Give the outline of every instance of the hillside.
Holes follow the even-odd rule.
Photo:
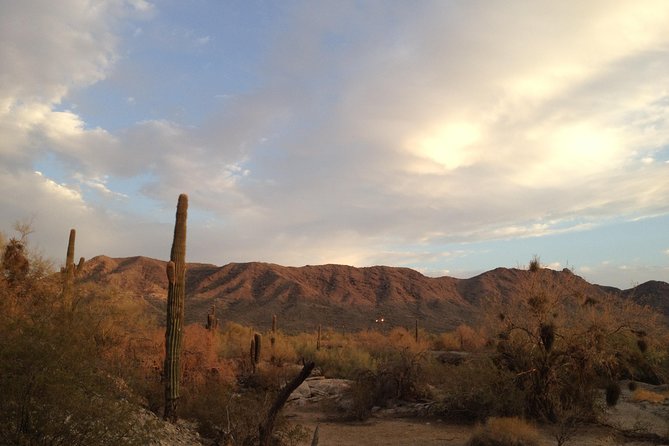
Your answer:
[[[233,321],[266,329],[271,324],[271,314],[277,314],[282,330],[313,330],[318,324],[348,331],[373,327],[375,319],[383,317],[387,326],[413,326],[417,318],[422,328],[437,331],[450,329],[463,322],[472,322],[485,298],[506,298],[518,292],[518,284],[528,272],[520,269],[498,268],[468,279],[459,279],[448,277],[430,278],[408,268],[380,266],[362,268],[340,265],[289,267],[266,263],[253,262],[249,263],[233,263],[220,267],[215,265],[194,263],[188,264],[186,283],[186,318],[188,322],[205,321],[207,312],[213,303],[222,322]],[[99,256],[87,261],[81,276],[82,280],[111,285],[145,299],[161,314],[164,310],[167,285],[164,261],[144,257],[114,258]],[[573,276],[588,296],[601,301],[610,293],[637,298],[668,313],[669,284],[662,282],[637,287],[637,293],[593,285],[567,271],[543,270],[547,274]]]

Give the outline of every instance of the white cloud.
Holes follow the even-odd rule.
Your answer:
[[[34,172],[42,181],[36,181],[38,188],[47,196],[57,202],[68,202],[85,209],[85,203],[79,191],[71,188],[64,184],[59,184],[52,180],[46,177],[40,172],[36,171]]]
[[[552,262],[542,266],[554,270],[560,270],[563,268],[560,262]]]
[[[105,77],[121,53],[117,22],[132,13],[155,18],[158,5],[142,1],[88,3],[69,0],[67,4],[17,2],[3,6],[0,22],[0,88],[0,156],[4,165],[19,169],[16,179],[4,172],[5,185],[19,187],[18,178],[34,185],[27,189],[46,199],[28,200],[49,210],[78,202],[92,216],[80,220],[104,226],[112,217],[104,209],[118,194],[111,185],[114,178],[146,177],[140,193],[170,209],[179,192],[189,192],[192,205],[213,221],[203,235],[194,235],[194,251],[209,259],[271,260],[291,264],[327,262],[416,264],[437,262],[422,245],[450,240],[469,241],[543,236],[590,229],[617,216],[637,218],[668,213],[669,176],[660,151],[669,143],[669,27],[669,3],[657,2],[611,4],[605,2],[486,5],[445,2],[398,5],[303,4],[284,11],[281,28],[273,30],[251,87],[240,92],[222,83],[215,110],[192,125],[153,117],[121,130],[93,127],[77,112],[59,106],[73,89],[82,89]],[[168,30],[157,39],[168,48],[207,44],[206,52],[221,41],[210,29],[194,31],[181,23]],[[42,190],[26,174],[46,152],[62,163],[70,186],[42,178]],[[82,202],[90,188],[99,191],[105,206]],[[157,35],[133,25],[127,28],[144,39]],[[162,73],[139,73],[154,76],[160,85]],[[120,234],[124,224],[112,219]],[[30,19],[34,26],[18,27]]]

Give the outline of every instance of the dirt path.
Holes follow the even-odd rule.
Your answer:
[[[364,422],[340,422],[329,419],[315,406],[298,408],[288,408],[286,415],[290,421],[305,426],[311,433],[319,425],[319,446],[438,446],[465,446],[473,430],[473,426],[447,423],[433,419],[373,417]],[[580,429],[566,444],[570,446],[649,446],[654,443],[637,441],[625,441],[611,429],[595,426],[589,426]],[[541,428],[541,446],[556,446],[556,441],[552,434],[550,425]],[[309,445],[310,441],[302,444]]]
[[[441,446],[450,445],[465,446],[475,427],[468,425],[447,423],[435,418],[399,418],[391,412],[378,411],[366,422],[343,422],[332,419],[321,407],[318,401],[322,396],[337,397],[342,391],[340,380],[316,380],[302,390],[307,392],[301,402],[289,403],[284,413],[291,422],[303,425],[312,432],[319,425],[320,446],[386,445],[391,446]],[[612,408],[607,408],[602,417],[603,424],[631,431],[643,432],[666,436],[669,429],[669,399],[661,403],[640,402],[634,400],[626,382],[622,382],[622,393],[618,405]],[[655,443],[639,441],[631,441],[620,436],[616,429],[599,425],[580,427],[565,445],[572,446],[647,446]],[[551,424],[539,427],[542,437],[541,446],[556,446],[555,432],[556,427]],[[667,392],[666,386],[640,385],[645,389],[656,393]],[[315,401],[308,399],[313,394],[320,396]]]
[[[425,446],[448,445],[464,445],[471,433],[472,427],[448,424],[434,420],[387,418],[380,418],[374,417],[364,422],[342,422],[328,421],[323,414],[315,409],[302,408],[290,410],[287,414],[291,422],[298,423],[306,427],[312,432],[318,424],[319,428],[320,446],[338,445],[343,446],[376,445],[402,446],[407,445]]]

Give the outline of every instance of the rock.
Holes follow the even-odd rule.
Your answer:
[[[287,401],[291,401],[299,399],[306,399],[312,397],[312,391],[308,382],[304,381],[298,388],[293,391]]]
[[[316,402],[326,399],[341,400],[343,396],[350,386],[352,381],[343,379],[330,379],[322,377],[315,377],[315,379],[308,379],[297,388],[291,395],[288,401],[297,405],[302,406],[307,402]]]

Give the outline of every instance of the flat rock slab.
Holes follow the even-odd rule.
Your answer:
[[[319,377],[315,377],[307,380],[300,385],[291,395],[288,401],[304,400],[319,401],[323,399],[336,399],[341,398],[351,385],[352,381],[343,379],[332,379]]]

